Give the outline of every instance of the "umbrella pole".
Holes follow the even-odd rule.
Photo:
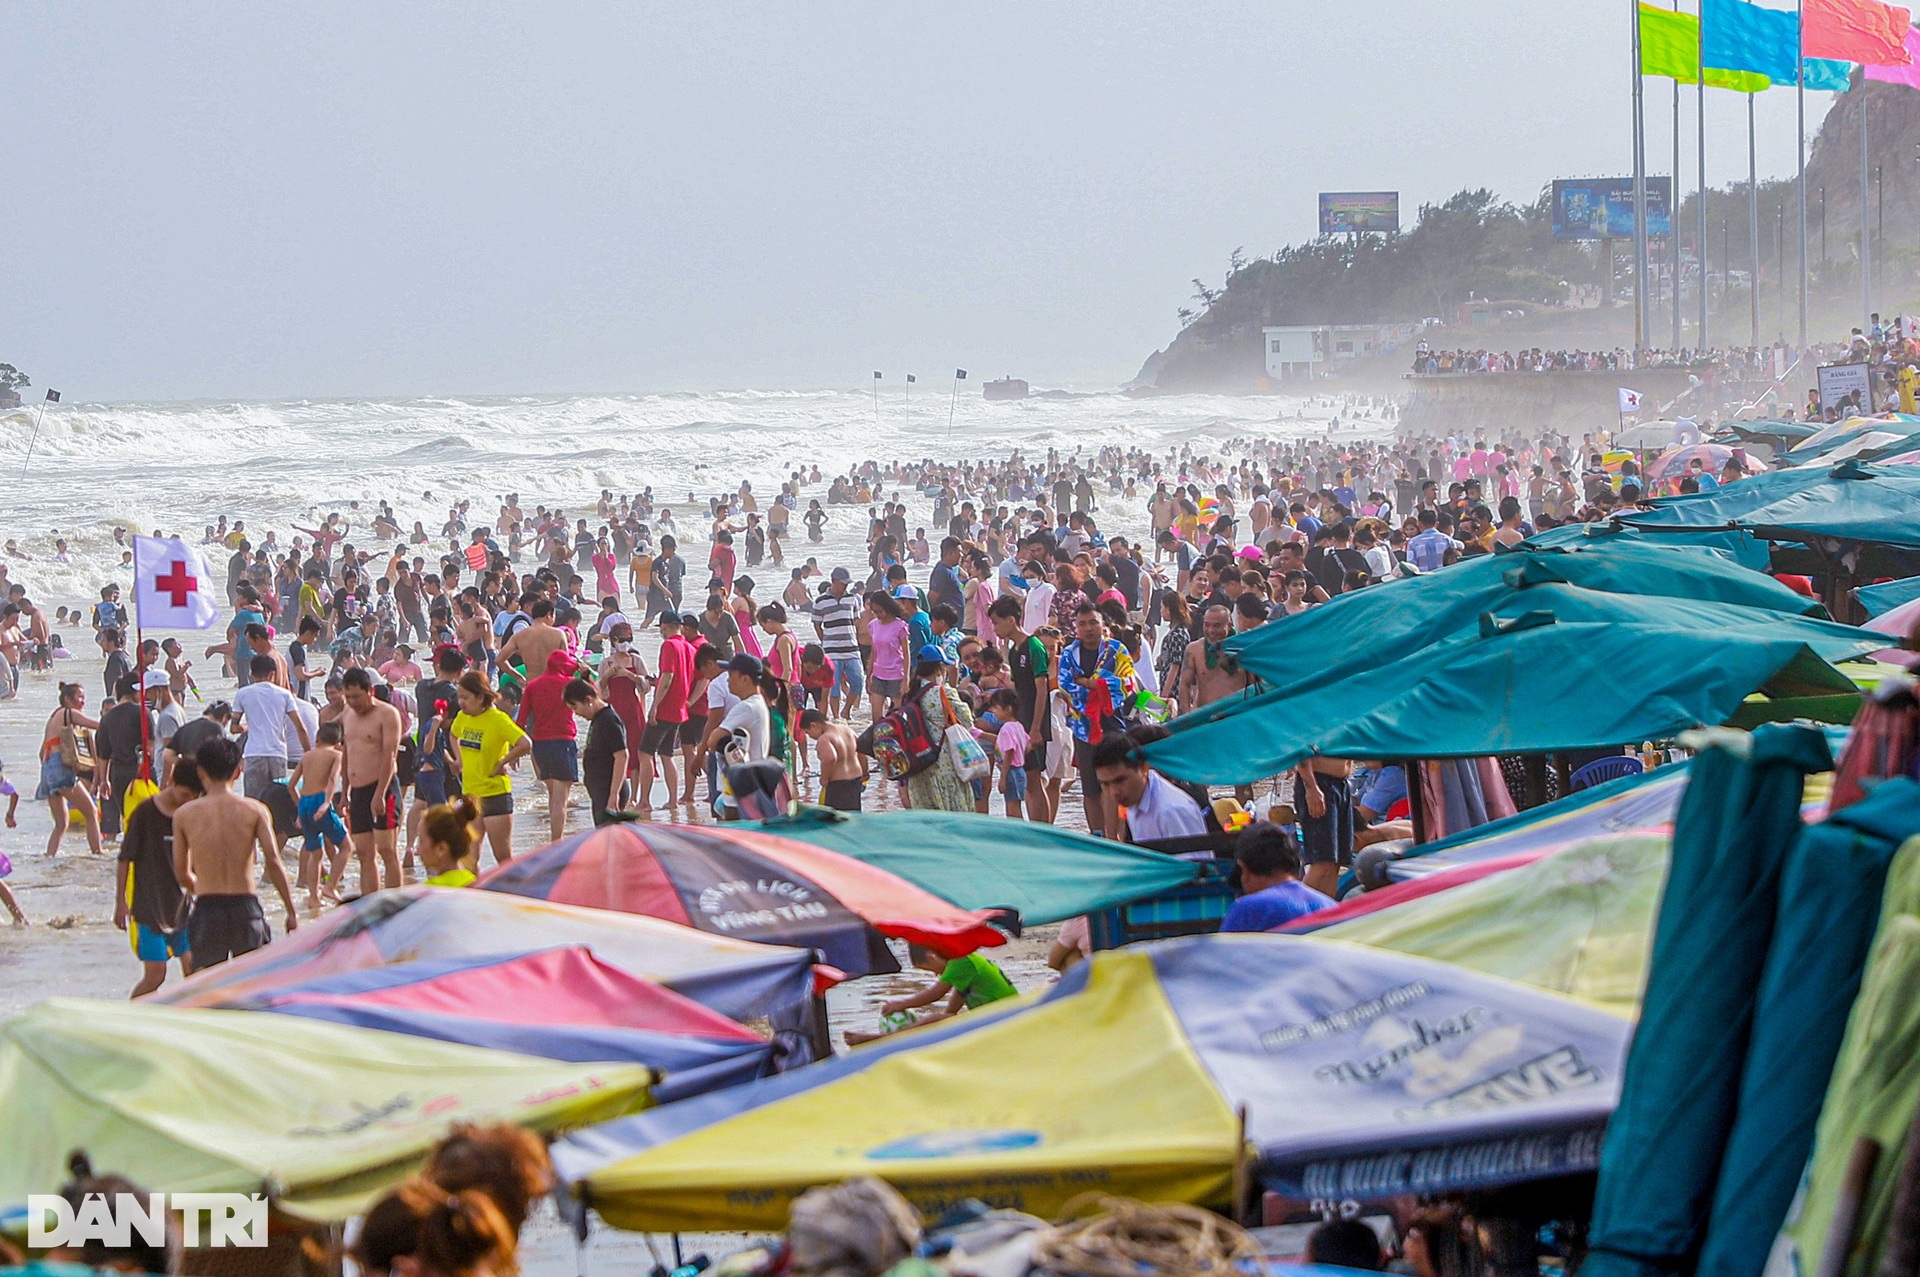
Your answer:
[[[1401,762],[1408,780],[1409,812],[1413,830],[1413,845],[1417,846],[1431,840],[1428,835],[1430,824],[1427,818],[1424,795],[1425,779],[1424,768],[1419,760],[1406,759]]]
[[[1257,1226],[1254,1209],[1253,1177],[1247,1139],[1248,1115],[1246,1105],[1240,1105],[1236,1111],[1236,1138],[1235,1155],[1232,1173],[1232,1219],[1246,1228]]]
[[[1881,1152],[1880,1143],[1864,1134],[1856,1140],[1848,1159],[1835,1208],[1814,1277],[1842,1277],[1859,1229],[1866,1199]]]
[[[1556,753],[1551,756],[1553,769],[1558,781],[1558,797],[1567,798],[1571,792],[1570,783],[1571,771],[1566,753]]]

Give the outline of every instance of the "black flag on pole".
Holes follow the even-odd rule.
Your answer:
[[[967,378],[967,371],[963,369],[957,369],[955,374],[956,380],[963,380]]]
[[[917,379],[915,375],[911,374],[907,374],[905,378],[906,382],[910,384],[916,383]]]
[[[60,402],[61,396],[59,391],[52,389],[47,389],[45,397],[46,401],[56,403]]]
[[[877,370],[873,372],[873,377],[876,381],[882,379],[882,372]]]

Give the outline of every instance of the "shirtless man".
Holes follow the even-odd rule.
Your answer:
[[[203,744],[195,756],[205,795],[180,807],[174,817],[174,869],[179,884],[193,899],[187,934],[196,972],[269,944],[272,935],[257,894],[256,852],[261,856],[285,907],[285,931],[290,935],[298,925],[291,884],[278,855],[278,841],[266,806],[231,792],[241,761],[239,744],[222,737]]]
[[[341,678],[345,709],[339,720],[344,728],[345,773],[348,796],[349,832],[359,866],[361,893],[368,894],[380,887],[394,888],[402,884],[396,839],[399,822],[397,752],[402,729],[401,716],[394,707],[373,697],[371,675],[363,668],[348,669]],[[380,875],[376,886],[375,853],[379,856]]]
[[[818,752],[822,804],[835,810],[856,811],[861,809],[866,766],[859,752],[855,735],[847,725],[828,719],[818,708],[808,708],[801,716],[802,731],[815,743]]]
[[[1231,634],[1231,618],[1227,607],[1216,605],[1207,608],[1202,621],[1202,637],[1190,643],[1182,661],[1178,698],[1180,712],[1184,714],[1243,691],[1254,683],[1253,676],[1232,663],[1221,646]]]
[[[551,600],[543,598],[533,602],[528,610],[532,623],[515,632],[499,649],[498,658],[499,667],[504,670],[516,662],[524,669],[528,678],[546,671],[550,655],[566,646],[566,637],[552,622],[554,608]]]

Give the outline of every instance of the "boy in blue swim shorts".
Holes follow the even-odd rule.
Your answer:
[[[342,746],[343,728],[338,721],[320,724],[314,747],[305,754],[286,782],[296,799],[302,842],[298,883],[306,889],[308,906],[317,907],[321,902],[323,882],[327,896],[337,902],[348,842],[347,831],[334,802],[344,761]],[[321,873],[321,854],[324,848],[330,855],[324,880]]]

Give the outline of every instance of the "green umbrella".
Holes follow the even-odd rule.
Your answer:
[[[1786,615],[1824,615],[1824,608],[1767,576],[1740,567],[1717,555],[1667,550],[1652,546],[1617,544],[1603,552],[1523,552],[1481,557],[1412,580],[1391,582],[1341,595],[1327,604],[1228,639],[1225,647],[1244,666],[1277,686],[1321,684],[1410,653],[1452,633],[1476,626],[1481,613],[1547,606],[1530,601],[1540,589],[1573,586],[1593,595],[1680,599],[1729,604]]]
[[[1727,1135],[1733,1121],[1755,995],[1772,936],[1783,860],[1800,827],[1804,774],[1831,769],[1832,758],[1823,735],[1816,729],[1770,725],[1705,749],[1696,759],[1675,825],[1671,867],[1657,922],[1641,1016],[1628,1056],[1622,1094],[1605,1136],[1583,1277],[1649,1277],[1687,1271],[1698,1251]]]
[[[1664,499],[1653,509],[1621,516],[1624,522],[1645,529],[1674,528],[1740,528],[1769,541],[1805,541],[1813,537],[1920,548],[1920,466],[1873,467],[1849,459],[1827,469],[1772,472],[1740,481],[1710,494]]]
[[[1756,689],[1786,696],[1852,692],[1855,685],[1829,663],[1877,649],[1887,637],[1827,622],[1724,605],[1607,595],[1543,586],[1536,598],[1551,605],[1508,618],[1487,615],[1475,627],[1402,659],[1305,690],[1284,688],[1177,719],[1171,736],[1146,747],[1146,758],[1168,775],[1209,784],[1250,784],[1315,754],[1344,758],[1435,758],[1557,751],[1668,738],[1687,728],[1724,722]],[[1598,620],[1604,603],[1619,620]]]
[[[1770,562],[1770,547],[1743,531],[1652,533],[1615,521],[1569,523],[1538,533],[1521,543],[1522,547],[1534,549],[1607,550],[1623,545],[1697,549],[1714,551],[1755,572],[1766,572]]]
[[[1735,1122],[1727,1140],[1698,1269],[1699,1277],[1760,1277],[1814,1141],[1815,1124],[1867,960],[1889,866],[1901,843],[1920,832],[1920,784],[1899,776],[1880,783],[1867,798],[1802,831],[1786,859],[1771,945],[1759,984]]]
[[[1920,839],[1909,839],[1895,856],[1887,877],[1865,976],[1853,1004],[1819,1117],[1804,1192],[1783,1236],[1790,1245],[1795,1272],[1812,1273],[1818,1265],[1847,1176],[1846,1168],[1857,1140],[1866,1135],[1883,1148],[1860,1210],[1859,1241],[1840,1270],[1848,1277],[1872,1277],[1882,1272],[1882,1250],[1906,1143],[1920,1095],[1920,999],[1912,995],[1920,980],[1920,858]]]
[[[797,815],[757,823],[761,830],[839,852],[885,869],[964,909],[1014,908],[1025,924],[1047,924],[1158,894],[1191,881],[1198,868],[1193,863],[1051,825],[975,814],[920,810],[866,813],[845,813],[805,806]]]

